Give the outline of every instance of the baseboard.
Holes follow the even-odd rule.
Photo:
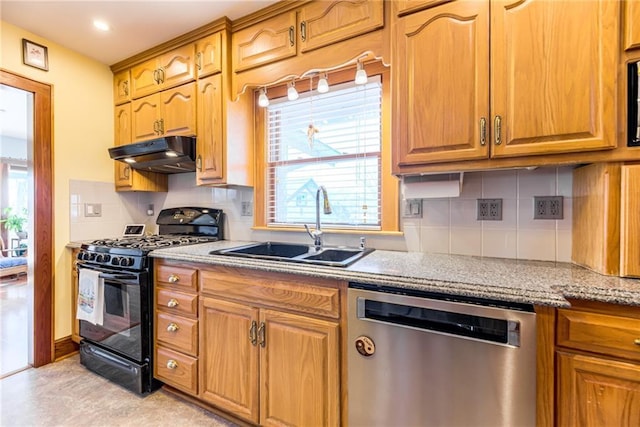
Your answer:
[[[77,352],[79,347],[78,344],[73,341],[71,335],[63,338],[56,340],[54,344],[54,362],[67,357]]]

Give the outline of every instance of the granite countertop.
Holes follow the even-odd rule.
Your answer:
[[[433,292],[559,307],[569,306],[568,298],[572,298],[640,306],[640,280],[605,276],[568,263],[560,263],[465,256],[376,250],[347,268],[319,266],[291,262],[269,261],[209,254],[213,250],[241,246],[249,242],[220,241],[218,242],[154,250],[150,255],[157,258],[297,274]]]

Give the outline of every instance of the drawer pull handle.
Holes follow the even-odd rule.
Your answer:
[[[481,117],[480,122],[480,145],[483,146],[486,144],[486,121],[485,117]]]
[[[170,283],[176,283],[180,280],[178,275],[173,274],[169,276],[168,281]]]
[[[172,299],[169,300],[167,304],[167,307],[172,308],[176,307],[180,304],[179,303],[177,300],[172,298]]]
[[[495,118],[494,123],[494,131],[495,145],[499,145],[502,143],[501,128],[501,124],[502,118],[498,114]]]
[[[178,367],[178,363],[175,360],[171,359],[167,361],[167,368],[172,370],[177,368]]]
[[[177,324],[172,322],[167,327],[167,331],[170,332],[174,332],[178,331],[179,327]]]
[[[640,346],[640,338],[638,338],[634,340],[634,344]]]

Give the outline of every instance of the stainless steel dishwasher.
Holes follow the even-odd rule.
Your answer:
[[[348,418],[350,427],[477,426],[536,426],[536,330],[535,315],[532,305],[448,296],[355,283],[350,283],[348,293]]]

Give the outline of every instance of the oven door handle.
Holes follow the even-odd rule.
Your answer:
[[[135,280],[138,278],[134,275],[113,274],[100,274],[99,277],[106,280]]]

